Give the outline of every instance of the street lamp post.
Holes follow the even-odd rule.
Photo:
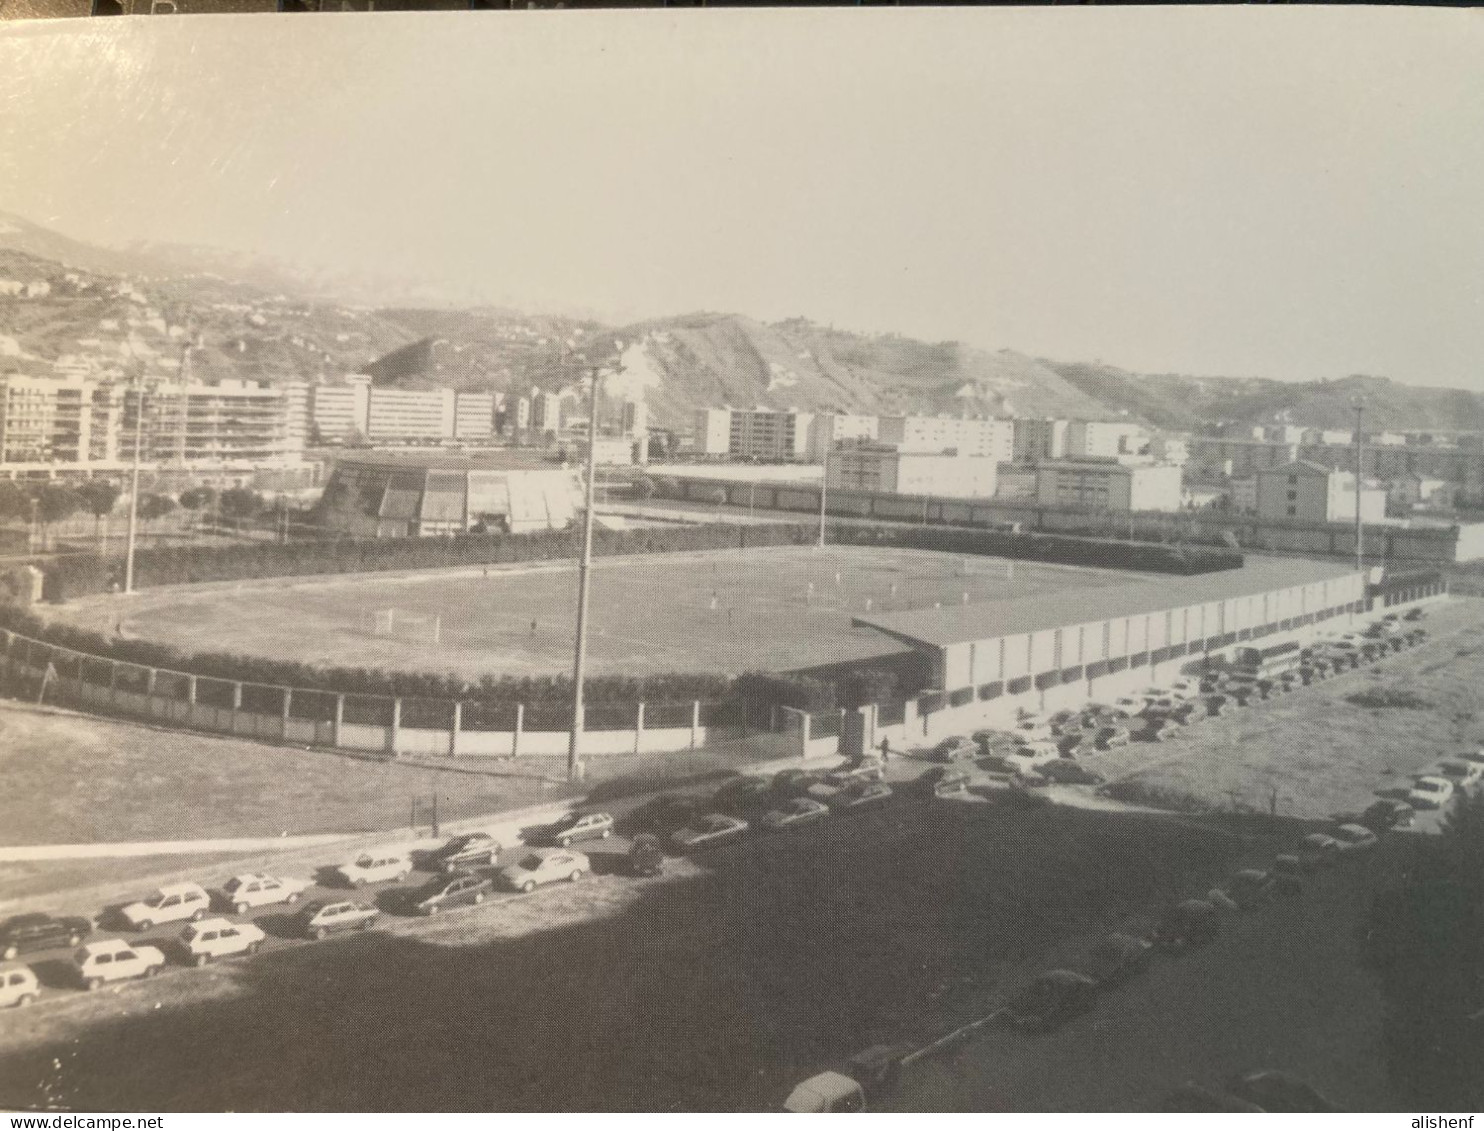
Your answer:
[[[826,523],[829,450],[827,446],[824,453],[821,479],[818,542],[818,548],[823,549],[826,544]]]
[[[580,779],[579,737],[584,728],[584,686],[586,655],[586,640],[594,516],[596,464],[596,437],[598,410],[599,369],[595,366],[591,372],[591,383],[582,550],[579,567],[579,585],[573,677],[573,702],[567,761],[567,779],[572,782]]]
[[[134,379],[135,423],[127,533],[124,590],[126,594],[133,593],[134,571],[141,457],[143,403],[141,383],[137,371]]]
[[[1364,397],[1356,397],[1352,404],[1356,415],[1355,444],[1356,449],[1355,466],[1355,551],[1356,571],[1364,573],[1363,543],[1363,525],[1361,505],[1362,501],[1363,441],[1363,426]]]

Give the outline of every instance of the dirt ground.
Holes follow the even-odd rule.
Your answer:
[[[1484,682],[1484,599],[1457,598],[1435,607],[1423,623],[1430,635],[1426,644],[1272,700],[1255,702],[1224,717],[1202,719],[1162,743],[1138,743],[1084,759],[1112,781],[1135,781],[1150,789],[1184,795],[1212,807],[1268,812],[1276,799],[1277,814],[1313,818],[1361,810],[1386,791],[1396,789],[1446,755],[1484,743],[1484,707],[1478,693]],[[1374,689],[1412,692],[1426,708],[1365,708],[1346,701],[1348,696]]]

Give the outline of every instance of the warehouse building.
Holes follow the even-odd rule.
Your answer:
[[[936,709],[923,710],[912,702],[901,725],[906,742],[933,741],[980,727],[1011,725],[1021,713],[1076,708],[1089,701],[1107,702],[1135,690],[1164,683],[1202,668],[1207,658],[1257,639],[1308,639],[1324,628],[1347,624],[1364,608],[1366,575],[1344,565],[1307,560],[1249,557],[1241,568],[1187,577],[1173,576],[1137,580],[1123,586],[1063,591],[996,602],[854,617],[852,624],[884,633],[923,654],[931,668]]]

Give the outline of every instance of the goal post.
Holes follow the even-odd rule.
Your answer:
[[[436,644],[441,643],[441,614],[415,613],[393,607],[389,608],[364,610],[362,614],[362,628],[371,634]]]

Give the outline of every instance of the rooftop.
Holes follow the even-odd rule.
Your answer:
[[[872,628],[909,643],[944,647],[948,645],[985,640],[1238,597],[1349,576],[1355,572],[1352,566],[1294,558],[1265,558],[1248,556],[1242,568],[1186,577],[1134,574],[1129,585],[1080,590],[1067,590],[1008,600],[853,618],[852,625]]]

